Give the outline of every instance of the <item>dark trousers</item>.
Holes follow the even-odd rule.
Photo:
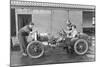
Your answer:
[[[18,34],[18,38],[20,43],[21,52],[22,52],[26,53],[26,49],[28,44],[26,38],[26,34],[25,36],[26,32],[20,32],[20,34]]]

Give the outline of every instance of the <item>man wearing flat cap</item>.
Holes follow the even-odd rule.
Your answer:
[[[27,42],[26,35],[27,37],[32,30],[34,26],[34,24],[35,23],[31,22],[29,24],[21,28],[18,33],[18,38],[20,43],[20,47],[21,49],[22,55],[26,56],[27,55],[26,52],[26,47],[28,43]]]

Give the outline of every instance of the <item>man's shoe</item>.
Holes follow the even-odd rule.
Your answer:
[[[27,56],[27,54],[26,53],[22,53],[23,56]]]

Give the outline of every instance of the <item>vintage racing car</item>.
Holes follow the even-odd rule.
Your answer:
[[[72,53],[74,53],[78,55],[82,55],[86,54],[89,48],[90,45],[91,47],[91,37],[83,33],[78,33],[76,37],[74,38],[68,38],[66,35],[66,33],[60,33],[59,31],[59,35],[61,36],[57,37],[53,36],[47,33],[38,33],[38,31],[34,32],[36,33],[30,33],[30,34],[27,39],[28,40],[28,44],[26,49],[27,53],[30,58],[38,58],[42,56],[44,54],[45,50],[45,45],[52,47],[64,47],[62,48],[66,49],[67,52],[71,54]]]

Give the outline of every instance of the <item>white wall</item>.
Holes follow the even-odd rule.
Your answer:
[[[82,32],[82,10],[72,9],[71,8],[68,13],[68,10],[69,9],[62,9],[58,8],[60,9],[56,8],[47,9],[43,8],[44,9],[40,8],[42,9],[36,8],[38,9],[31,8],[27,8],[29,9],[25,8],[24,9],[18,8],[20,9],[15,9],[16,13],[16,15],[19,14],[31,14],[32,16],[32,20],[35,24],[38,29],[39,32],[42,33],[40,32],[44,33],[45,32],[52,33],[53,35],[57,35],[57,32],[61,31],[63,29],[61,28],[66,29],[66,21],[69,20],[71,21],[71,23],[76,25],[77,26],[77,30],[80,32]],[[17,18],[16,20],[18,20]]]

